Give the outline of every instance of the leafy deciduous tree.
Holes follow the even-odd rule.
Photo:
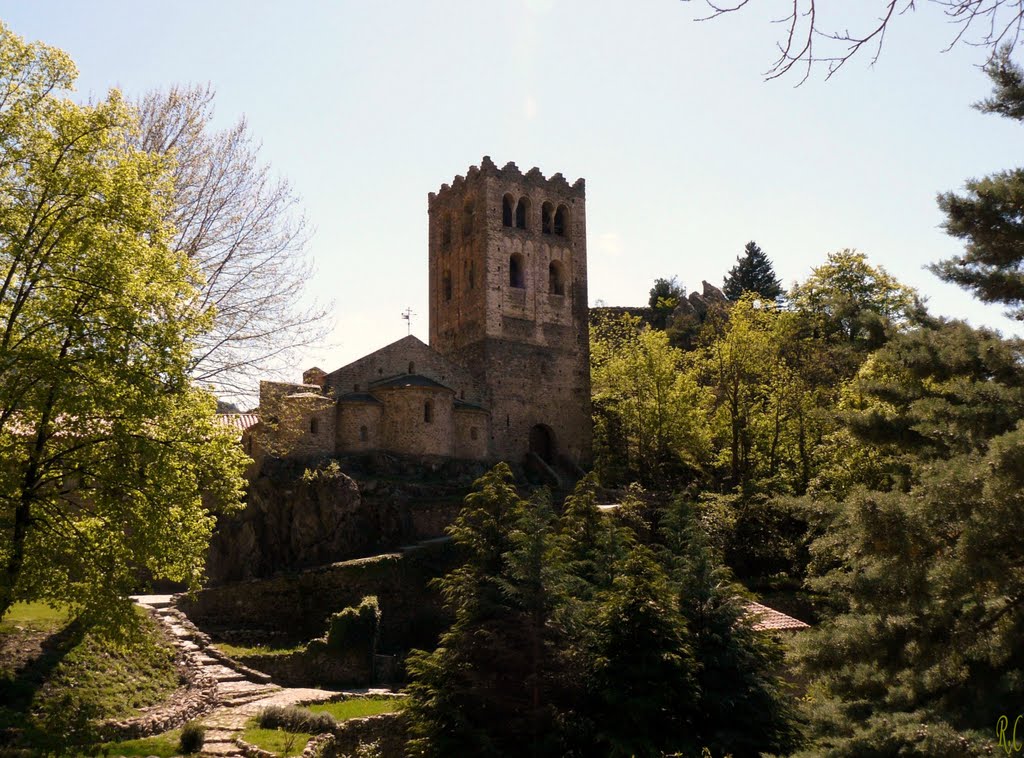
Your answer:
[[[76,69],[64,53],[41,44],[28,44],[0,25],[0,462],[0,617],[16,599],[62,601],[113,620],[125,606],[120,602],[144,569],[155,576],[198,583],[213,519],[208,508],[239,503],[244,456],[231,437],[216,427],[214,398],[195,388],[188,374],[191,349],[210,318],[194,308],[197,276],[187,260],[170,248],[166,202],[172,191],[166,159],[133,149],[137,119],[115,90],[95,105],[79,106],[58,95],[73,84]]]

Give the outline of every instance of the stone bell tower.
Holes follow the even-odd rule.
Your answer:
[[[585,204],[585,186],[582,177],[571,185],[558,173],[547,179],[536,167],[524,174],[511,162],[500,169],[485,155],[480,164],[429,195],[429,327],[431,348],[468,369],[485,390],[491,417],[490,455],[493,459],[520,462],[531,451],[553,466],[568,461],[579,466],[590,463],[592,430],[590,393]]]

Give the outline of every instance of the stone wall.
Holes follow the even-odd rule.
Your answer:
[[[481,408],[476,408],[456,405],[454,415],[454,435],[455,439],[454,450],[455,457],[462,459],[486,460],[488,455],[490,432],[490,418],[489,413]]]
[[[354,400],[341,399],[338,404],[337,438],[336,443],[338,453],[358,452],[382,448],[381,425],[383,413],[383,405],[378,401],[370,399]],[[364,426],[366,431],[364,440],[362,432]]]
[[[376,391],[384,406],[381,431],[382,447],[402,454],[454,456],[453,392],[445,388],[412,386],[408,387],[390,387]],[[426,420],[425,407],[427,403],[431,403],[430,420]]]
[[[347,607],[357,605],[366,595],[376,595],[382,612],[380,652],[385,653],[401,652],[412,647],[431,647],[447,622],[438,592],[428,585],[431,578],[442,575],[455,564],[454,546],[441,543],[403,552],[347,561],[291,574],[284,574],[265,579],[245,581],[204,589],[192,597],[183,597],[178,604],[194,623],[205,631],[252,629],[283,633],[295,641],[309,640],[324,633],[328,616]]]
[[[291,687],[341,687],[352,686],[365,687],[372,683],[372,668],[370,655],[338,655],[302,650],[286,655],[252,655],[238,656],[237,660],[244,664],[268,675],[275,684]]]

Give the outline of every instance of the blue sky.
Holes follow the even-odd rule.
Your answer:
[[[414,309],[413,333],[427,340],[427,194],[489,155],[498,163],[586,178],[590,299],[612,305],[642,304],[655,277],[677,275],[688,290],[700,289],[702,279],[718,285],[749,239],[758,241],[786,285],[804,278],[829,252],[852,246],[928,297],[932,311],[1021,335],[1022,327],[923,270],[927,263],[958,253],[961,244],[943,234],[935,194],[961,188],[965,180],[1019,165],[1021,126],[969,108],[990,92],[979,49],[961,47],[942,53],[956,31],[930,3],[894,21],[877,65],[862,54],[826,83],[821,72],[797,88],[797,76],[764,83],[761,74],[774,59],[777,28],[768,21],[784,12],[785,0],[710,22],[696,23],[702,6],[667,0],[572,0],[309,2],[36,2],[4,3],[3,20],[18,34],[66,49],[81,69],[77,96],[101,95],[116,85],[131,95],[175,83],[210,82],[217,91],[218,119],[226,126],[245,115],[274,171],[291,181],[316,232],[307,248],[317,270],[308,295],[333,304],[334,332],[293,374],[314,363],[330,370],[406,334],[400,311]],[[876,0],[860,0],[869,22]]]

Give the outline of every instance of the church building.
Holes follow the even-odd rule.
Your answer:
[[[521,463],[528,459],[577,469],[590,463],[592,427],[590,397],[588,309],[584,179],[569,184],[559,173],[547,179],[536,167],[523,174],[513,162],[499,169],[487,156],[479,164],[428,196],[429,234],[429,345],[410,335],[329,373],[313,367],[304,373],[302,385],[261,381],[259,423],[245,431],[244,442],[252,455],[341,455],[378,450],[407,455]]]

